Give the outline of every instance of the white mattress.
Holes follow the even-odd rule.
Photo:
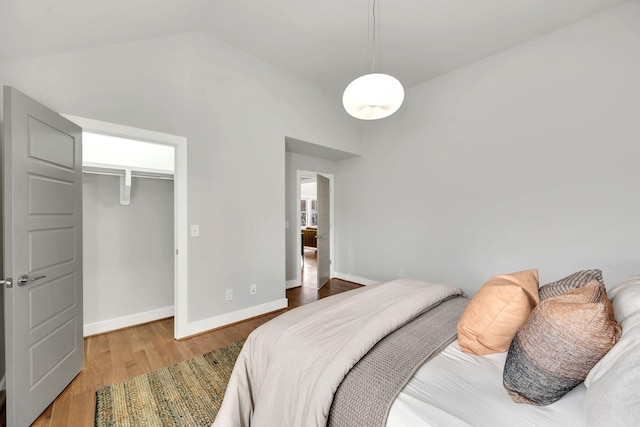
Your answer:
[[[486,426],[490,427],[503,426],[529,426],[536,427],[553,426],[570,427],[587,425],[583,407],[586,389],[582,383],[554,404],[543,407],[514,403],[502,386],[502,374],[507,352],[485,356],[477,356],[462,352],[456,340],[437,356],[420,368],[393,403],[387,421],[387,427],[419,427]]]

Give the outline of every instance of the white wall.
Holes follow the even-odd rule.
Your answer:
[[[84,312],[85,336],[133,324],[173,315],[174,297],[174,197],[172,180],[133,178],[130,205],[120,206],[119,177],[88,174],[83,174],[83,198]]]
[[[473,293],[492,275],[539,267],[542,283],[554,280],[583,268],[602,268],[608,287],[640,269],[640,105],[640,2],[630,2],[614,10],[497,55],[409,90],[403,107],[394,117],[365,125],[362,157],[340,162],[337,172],[337,223],[336,271],[376,280],[394,279],[402,267],[408,276],[454,283]]]
[[[188,137],[189,223],[200,225],[200,237],[189,239],[189,259],[188,320],[194,333],[247,317],[283,304],[285,296],[285,243],[284,239],[285,173],[285,135],[351,152],[360,152],[357,122],[343,113],[339,98],[324,94],[321,90],[297,77],[279,70],[204,34],[192,33],[49,56],[0,63],[0,84],[13,86],[55,110],[78,116]],[[226,302],[224,296],[227,288],[234,289],[234,299]],[[249,284],[258,284],[257,295],[249,296]]]

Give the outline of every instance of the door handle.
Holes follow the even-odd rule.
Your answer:
[[[36,281],[38,280],[46,277],[46,275],[39,275],[32,277],[30,277],[26,274],[24,274],[18,277],[18,285],[23,287],[26,283]]]
[[[7,288],[12,288],[13,286],[13,279],[11,278],[8,278],[0,280],[0,286],[2,285],[6,285]]]

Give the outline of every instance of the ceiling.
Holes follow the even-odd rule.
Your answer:
[[[0,0],[0,60],[11,59],[89,48],[116,43],[193,31],[201,31],[339,94],[353,78],[371,71],[371,58],[366,57],[371,41],[370,24],[371,0],[320,0],[316,2],[297,0]],[[621,4],[628,0],[377,0],[379,5],[380,52],[376,71],[392,74],[409,87]]]

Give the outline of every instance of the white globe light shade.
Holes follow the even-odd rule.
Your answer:
[[[353,117],[364,120],[374,120],[383,118],[391,115],[399,109],[404,99],[404,90],[402,84],[394,77],[386,74],[374,73],[361,76],[352,81],[346,88],[343,95],[343,104],[346,111]]]

